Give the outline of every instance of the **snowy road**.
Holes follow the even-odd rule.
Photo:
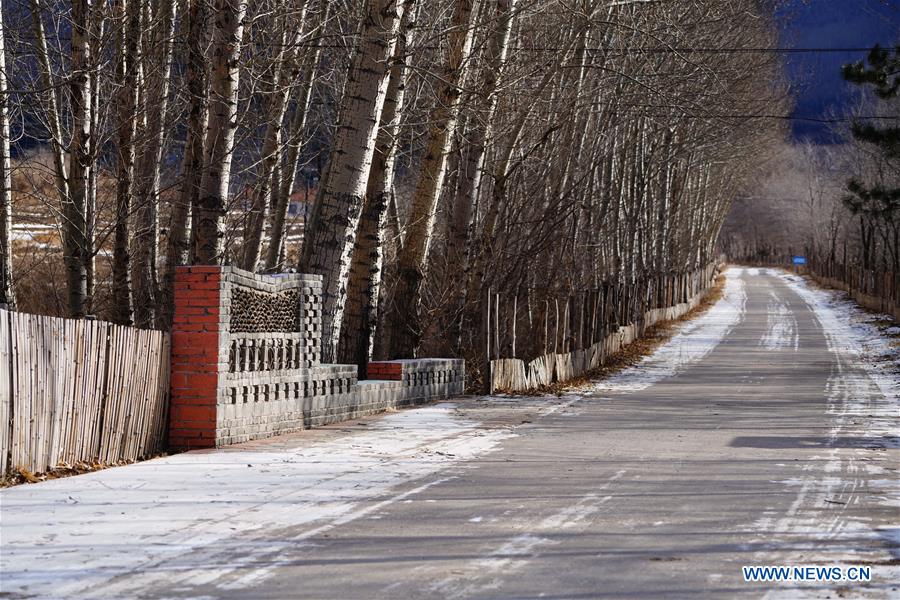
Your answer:
[[[897,597],[900,578],[900,456],[898,355],[860,311],[779,271],[731,268],[725,296],[716,307],[690,323],[646,361],[590,388],[561,398],[467,399],[219,451],[191,453],[76,477],[1,491],[0,598],[556,598]],[[872,583],[784,584],[744,583],[741,565],[871,565]],[[894,362],[872,359],[893,352]]]

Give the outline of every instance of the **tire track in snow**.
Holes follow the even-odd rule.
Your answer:
[[[781,518],[776,520],[766,515],[753,525],[768,540],[773,533],[781,537],[808,539],[815,545],[803,551],[802,562],[847,567],[865,562],[883,564],[898,553],[897,540],[899,529],[875,530],[869,524],[848,514],[848,509],[867,500],[873,486],[883,488],[885,500],[900,496],[900,486],[896,480],[874,480],[869,476],[877,466],[858,460],[869,458],[870,449],[864,445],[854,448],[836,447],[839,439],[883,440],[884,447],[897,447],[897,418],[899,379],[862,360],[867,338],[879,337],[878,331],[853,323],[853,315],[860,310],[848,304],[839,311],[833,307],[835,294],[810,289],[802,279],[774,270],[767,270],[765,274],[778,278],[801,298],[819,323],[828,348],[834,358],[834,365],[826,385],[826,414],[832,420],[828,435],[829,448],[824,456],[813,456],[803,470],[807,474],[800,478],[784,481],[785,485],[798,487],[795,500]],[[782,540],[768,543],[767,549],[755,553],[756,564],[798,564],[796,550],[789,555],[779,549],[786,541]],[[763,598],[822,598],[823,588],[820,584],[810,588],[784,586],[770,589]],[[843,590],[842,597],[891,598],[892,591],[867,586]],[[881,566],[873,570],[873,585],[885,585],[900,579],[900,569],[896,566]],[[877,550],[882,540],[894,546],[889,552]],[[859,550],[860,540],[869,540],[864,546],[875,550]]]
[[[600,495],[625,475],[626,470],[619,470],[593,492],[583,496],[575,503],[559,510],[530,525],[521,526],[524,531],[508,539],[498,547],[486,549],[486,554],[471,561],[462,569],[462,573],[437,581],[428,590],[449,599],[472,597],[482,597],[490,590],[502,587],[504,579],[525,567],[531,561],[539,556],[541,547],[558,543],[551,538],[554,534],[573,529],[585,527],[590,521],[591,517],[600,511],[615,495]]]
[[[767,328],[758,345],[767,350],[775,351],[788,348],[792,348],[795,352],[799,350],[799,333],[796,318],[791,310],[774,291],[770,290],[767,308]]]

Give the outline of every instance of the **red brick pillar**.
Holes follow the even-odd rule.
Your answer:
[[[223,286],[221,267],[215,266],[177,267],[174,283],[174,311],[171,340],[171,391],[168,439],[170,448],[174,450],[214,447],[216,440],[217,408],[219,383],[222,318],[221,298]]]

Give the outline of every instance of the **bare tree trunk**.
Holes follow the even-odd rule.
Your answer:
[[[396,0],[369,0],[345,88],[329,165],[304,236],[303,254],[300,265],[301,271],[323,275],[323,308],[322,361],[331,362],[336,352],[343,314],[350,261],[372,161],[381,113],[387,91],[389,62],[392,55],[403,10]]]
[[[359,378],[367,377],[366,368],[372,354],[382,272],[385,229],[388,203],[393,191],[396,138],[403,108],[407,73],[406,58],[409,28],[415,19],[414,0],[405,0],[400,34],[395,48],[388,87],[380,120],[381,125],[377,135],[374,155],[351,262],[344,319],[342,325],[338,357],[341,363],[356,363],[359,368]]]
[[[91,134],[89,147],[90,165],[86,198],[85,215],[87,248],[84,257],[85,262],[86,284],[85,311],[89,314],[93,313],[93,302],[96,282],[95,278],[97,249],[95,247],[98,176],[98,168],[97,163],[100,151],[100,142],[99,138],[100,100],[99,45],[104,36],[105,16],[105,10],[103,6],[95,9],[90,22],[90,40],[96,40],[99,48],[92,53],[90,80],[91,94],[90,117],[90,126]]]
[[[2,1],[0,1],[0,308],[8,308],[15,309],[16,304],[13,284],[11,254],[11,231],[12,227],[11,210],[12,195],[11,178],[10,131],[9,123],[4,36],[4,28],[2,16]]]
[[[238,62],[243,32],[243,22],[247,7],[246,0],[214,0],[215,25],[213,32],[212,65],[209,95],[209,112],[206,144],[197,211],[197,225],[193,248],[195,264],[218,264],[222,258],[224,250],[224,225],[235,134],[239,69]]]
[[[90,151],[91,141],[91,94],[90,79],[91,51],[89,43],[89,34],[92,9],[91,0],[73,0],[71,14],[72,25],[71,42],[71,74],[70,81],[73,133],[69,147],[70,161],[70,194],[63,204],[64,253],[67,275],[69,316],[76,318],[84,317],[87,291],[87,274],[85,266],[85,257],[90,248],[86,233],[86,206],[88,191],[88,181],[91,163]]]
[[[530,103],[521,113],[508,134],[508,145],[492,169],[493,185],[491,192],[491,201],[484,213],[480,236],[475,243],[478,245],[470,251],[470,267],[466,279],[466,305],[473,305],[472,300],[481,297],[480,291],[499,214],[506,191],[509,179],[513,172],[524,161],[524,155],[514,162],[513,156],[534,105]],[[549,70],[544,76],[534,92],[539,95],[550,85],[557,75],[556,70]],[[552,134],[559,126],[548,127],[539,143],[541,145],[547,142]],[[477,311],[470,311],[468,323],[478,323]],[[562,50],[561,56],[567,55],[574,41]]]
[[[51,144],[53,153],[55,176],[58,195],[62,204],[69,195],[65,154],[57,98],[57,90],[53,80],[53,72],[50,64],[48,46],[42,16],[42,10],[38,0],[31,0],[29,8],[31,13],[35,38],[35,44],[41,77],[41,84],[46,90],[44,104],[44,110],[51,140]]]
[[[298,66],[302,72],[303,78],[300,86],[289,134],[286,154],[280,169],[280,180],[274,203],[269,243],[266,257],[265,268],[267,272],[275,272],[284,267],[281,263],[284,251],[285,224],[291,196],[296,179],[303,137],[309,112],[310,102],[322,51],[323,44],[317,43],[313,51],[307,54]],[[321,19],[316,30],[311,31],[322,31],[328,20],[332,5],[329,0],[322,0]]]
[[[208,64],[204,53],[208,32],[208,13],[207,0],[190,0],[187,16],[187,36],[186,85],[189,98],[189,107],[187,117],[185,147],[182,162],[182,180],[178,198],[171,208],[166,251],[165,269],[161,289],[163,310],[162,321],[164,325],[170,324],[173,310],[173,291],[175,268],[189,262],[191,225],[199,194],[200,178],[202,174],[208,112]]]
[[[153,16],[156,23],[149,36],[153,52],[145,54],[146,99],[145,106],[147,123],[144,142],[137,160],[135,185],[136,193],[134,244],[134,259],[132,263],[132,276],[134,284],[134,303],[135,321],[138,327],[151,327],[157,325],[159,302],[157,266],[159,239],[159,202],[160,168],[164,141],[173,48],[176,7],[174,0],[159,0],[156,4]]]
[[[667,273],[669,269],[670,254],[668,244],[670,225],[670,218],[672,211],[670,205],[673,174],[673,144],[677,143],[676,132],[670,129],[665,134],[663,151],[664,159],[660,176],[660,182],[658,210],[658,229],[656,239],[656,270],[660,273]]]
[[[459,349],[462,321],[462,305],[465,299],[466,287],[465,273],[468,267],[468,252],[473,210],[480,192],[488,144],[492,141],[492,133],[498,102],[497,92],[506,60],[510,36],[513,23],[516,0],[496,0],[494,17],[496,22],[494,32],[489,41],[485,58],[488,64],[482,81],[476,89],[485,99],[486,106],[481,127],[476,123],[465,160],[460,172],[461,184],[457,188],[457,194],[453,204],[448,245],[448,264],[451,270],[448,276],[453,284],[451,303],[451,313],[454,317],[449,334],[451,343]]]
[[[117,96],[118,110],[118,145],[117,186],[112,286],[113,298],[113,321],[120,324],[129,325],[133,322],[131,281],[129,268],[130,256],[130,230],[129,225],[133,188],[135,154],[136,114],[138,99],[138,84],[141,65],[141,12],[139,0],[118,0],[116,10],[119,31],[118,54],[116,68],[116,80],[119,87]]]
[[[393,241],[393,257],[394,261],[402,249],[403,245],[404,228],[401,222],[399,209],[397,208],[396,196],[392,191],[389,197],[387,209],[387,214],[386,231],[388,235]]]
[[[422,283],[426,273],[428,253],[432,237],[437,202],[442,190],[446,169],[447,157],[456,127],[460,94],[459,84],[463,76],[464,65],[470,53],[473,34],[471,22],[475,0],[454,0],[447,58],[440,77],[441,84],[435,106],[429,118],[428,141],[410,211],[403,248],[398,257],[398,280],[393,292],[392,301],[388,308],[386,327],[388,353],[393,357],[405,357],[414,355],[421,334],[418,312]]]
[[[282,127],[289,97],[290,84],[298,75],[298,50],[302,41],[302,28],[298,27],[291,41],[292,50],[288,52],[279,52],[273,92],[270,96],[269,108],[267,117],[268,121],[262,149],[262,157],[253,194],[249,224],[244,240],[242,268],[252,272],[256,271],[260,256],[264,226],[273,188],[277,190],[276,169],[281,151]],[[307,2],[303,0],[300,9],[300,22],[305,20]],[[287,24],[283,25],[282,39],[285,43],[288,39],[286,34]],[[282,48],[287,45],[283,43]]]

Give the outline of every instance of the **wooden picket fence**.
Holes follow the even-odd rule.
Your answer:
[[[164,447],[169,385],[169,336],[166,332],[137,329],[100,321],[57,318],[0,310],[0,476],[21,468],[40,473],[61,464],[72,464],[80,461],[108,463],[150,456]]]

